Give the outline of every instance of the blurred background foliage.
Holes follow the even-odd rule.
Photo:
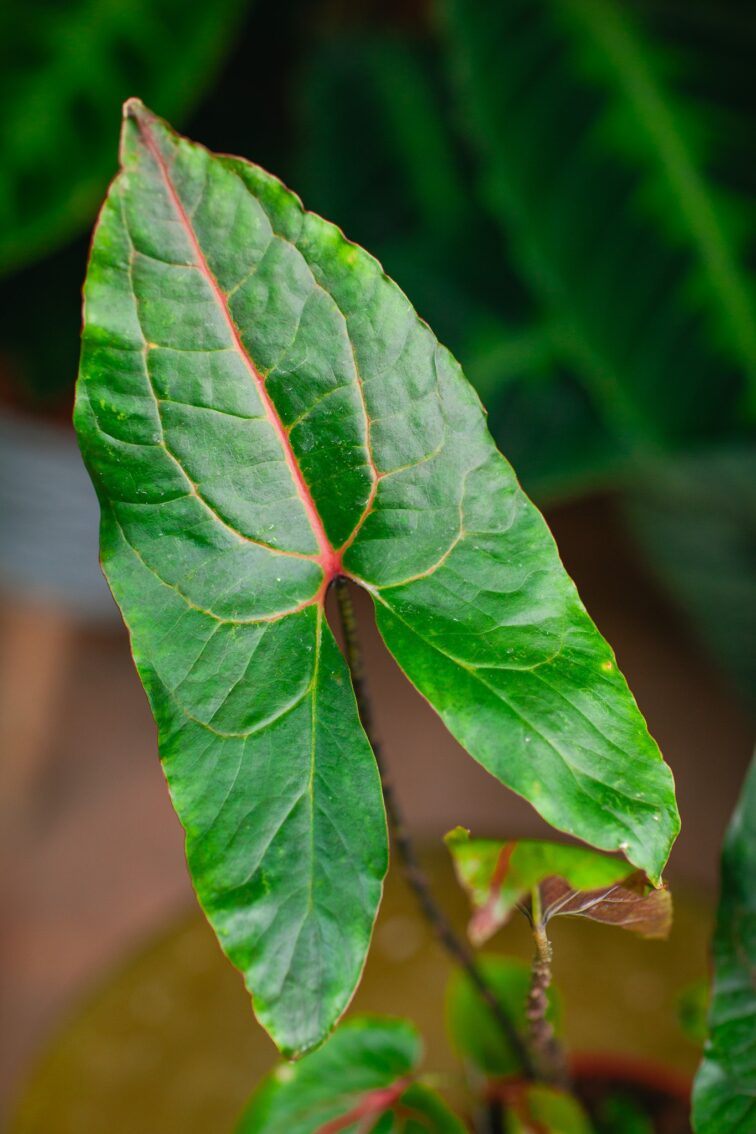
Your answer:
[[[376,255],[459,359],[481,394],[495,437],[539,505],[586,493],[611,492],[648,564],[746,699],[756,692],[756,445],[756,164],[754,154],[756,15],[751,0],[454,0],[348,3],[344,0],[281,0],[275,5],[226,0],[192,9],[170,0],[7,0],[0,22],[0,403],[65,420],[73,393],[88,229],[115,166],[120,102],[132,93],[214,149],[244,153],[298,189],[307,206],[334,220]]]

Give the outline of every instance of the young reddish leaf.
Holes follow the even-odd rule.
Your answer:
[[[374,599],[380,631],[401,666],[473,756],[556,826],[626,857],[657,879],[679,826],[671,778],[606,645],[578,600],[546,527],[489,437],[478,399],[454,362],[377,263],[262,170],[238,158],[219,157],[176,135],[135,100],[126,105],[121,165],[97,224],[85,291],[85,322],[75,418],[81,445],[102,504],[102,563],[131,632],[134,656],[158,723],[160,751],[176,808],[186,830],[188,862],[199,897],[231,960],[244,972],[258,1016],[284,1052],[302,1052],[322,1041],[347,1004],[361,973],[386,866],[386,831],[377,769],[359,721],[346,667],[323,616],[326,588],[339,573],[364,586]]]
[[[492,840],[472,840],[465,829],[457,828],[446,836],[459,880],[470,895],[474,913],[469,925],[469,934],[474,943],[482,944],[507,922],[513,909],[523,903],[527,904],[533,888],[540,888],[543,923],[558,915],[584,916],[592,920],[620,926],[648,937],[666,937],[671,923],[671,897],[665,888],[654,889],[645,875],[624,861],[585,848],[535,840],[500,842]]]
[[[419,1037],[412,1024],[398,1019],[359,1017],[345,1022],[325,1045],[293,1066],[285,1065],[273,1071],[256,1090],[238,1126],[236,1134],[336,1134],[340,1132],[373,1130],[379,1122],[381,1131],[393,1134],[413,1134],[421,1130],[430,1134],[464,1134],[464,1128],[437,1094],[415,1079],[422,1051]]]

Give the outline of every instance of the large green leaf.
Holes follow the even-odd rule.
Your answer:
[[[42,255],[90,221],[115,163],[111,124],[121,102],[137,88],[166,115],[182,115],[199,97],[233,32],[247,0],[220,0],[194,8],[190,16],[179,0],[67,0],[66,4],[40,0],[8,0],[0,9],[0,273]]]
[[[696,1134],[741,1134],[756,1129],[756,763],[754,759],[727,834],[722,856],[721,894],[714,940],[714,979],[709,1024],[709,1037],[695,1082],[693,1096],[693,1123]]]
[[[256,1090],[237,1129],[237,1134],[326,1134],[338,1131],[372,1131],[376,1134],[463,1134],[464,1128],[434,1091],[415,1080],[421,1055],[420,1037],[410,1023],[397,1019],[360,1017],[345,1022],[323,1048],[293,1065],[283,1065],[271,1073]]]
[[[470,753],[504,783],[527,798],[550,823],[627,858],[658,880],[678,827],[672,780],[604,640],[586,614],[545,525],[491,440],[478,400],[456,364],[376,262],[261,169],[182,140],[134,100],[126,108],[120,175],[113,184],[96,229],[85,292],[85,329],[75,417],[83,452],[102,503],[102,563],[131,631],[134,655],[158,722],[160,748],[173,799],[187,833],[188,861],[200,899],[229,956],[244,971],[259,1017],[285,1051],[301,1051],[321,1040],[347,1004],[361,971],[386,865],[386,838],[377,771],[358,718],[346,668],[323,615],[326,588],[341,573],[372,594],[382,635],[402,667]]]
[[[458,827],[446,836],[458,878],[469,895],[474,912],[469,927],[470,938],[476,944],[482,944],[507,922],[513,910],[521,904],[528,904],[533,890],[538,888],[544,926],[555,916],[579,916],[628,929],[648,937],[666,937],[671,923],[671,897],[665,888],[653,889],[644,875],[622,860],[587,848],[541,840],[515,840],[504,842],[485,839],[471,839],[468,830]]]

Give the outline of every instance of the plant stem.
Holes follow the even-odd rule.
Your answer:
[[[563,1050],[547,1017],[549,1003],[548,990],[552,981],[552,949],[546,931],[542,910],[540,886],[535,886],[531,893],[531,922],[535,944],[535,951],[532,964],[531,981],[527,1002],[526,1013],[529,1025],[529,1038],[530,1048],[540,1077],[559,1086],[569,1087],[569,1075]]]
[[[528,1078],[540,1077],[523,1039],[478,965],[473,954],[462,938],[458,936],[435,899],[426,875],[420,866],[414,844],[405,824],[376,736],[357,629],[356,617],[346,579],[338,577],[334,584],[344,639],[346,660],[349,668],[361,722],[373,750],[379,770],[388,820],[392,836],[406,880],[416,896],[419,906],[441,944],[456,963],[460,965],[497,1022]]]

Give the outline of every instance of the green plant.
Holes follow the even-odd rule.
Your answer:
[[[101,502],[102,564],[130,631],[134,657],[158,724],[161,757],[175,806],[186,831],[188,863],[199,899],[228,956],[244,975],[258,1018],[286,1056],[312,1055],[272,1077],[254,1098],[242,1130],[460,1130],[440,1098],[416,1078],[417,1038],[402,1022],[351,1022],[316,1052],[345,1011],[362,971],[387,863],[386,811],[406,875],[437,934],[460,965],[477,1011],[499,1028],[514,1066],[514,1079],[488,1085],[486,1097],[498,1130],[580,1133],[590,1125],[575,1097],[549,1009],[550,953],[545,924],[559,909],[662,933],[670,913],[660,876],[679,825],[671,777],[608,647],[585,612],[546,527],[487,433],[479,401],[456,364],[375,260],[263,171],[238,158],[216,156],[177,135],[136,100],[126,103],[119,175],[113,182],[96,228],[84,295],[84,332],[75,419],[82,450]],[[448,842],[478,909],[473,939],[489,934],[518,903],[533,926],[535,946],[524,1029],[501,983],[452,930],[420,869],[374,737],[349,585],[368,591],[384,641],[404,671],[471,755],[502,783],[524,796],[550,825],[625,859],[550,843],[481,844],[456,831]],[[341,653],[326,616],[326,597],[334,585],[345,653]]]

